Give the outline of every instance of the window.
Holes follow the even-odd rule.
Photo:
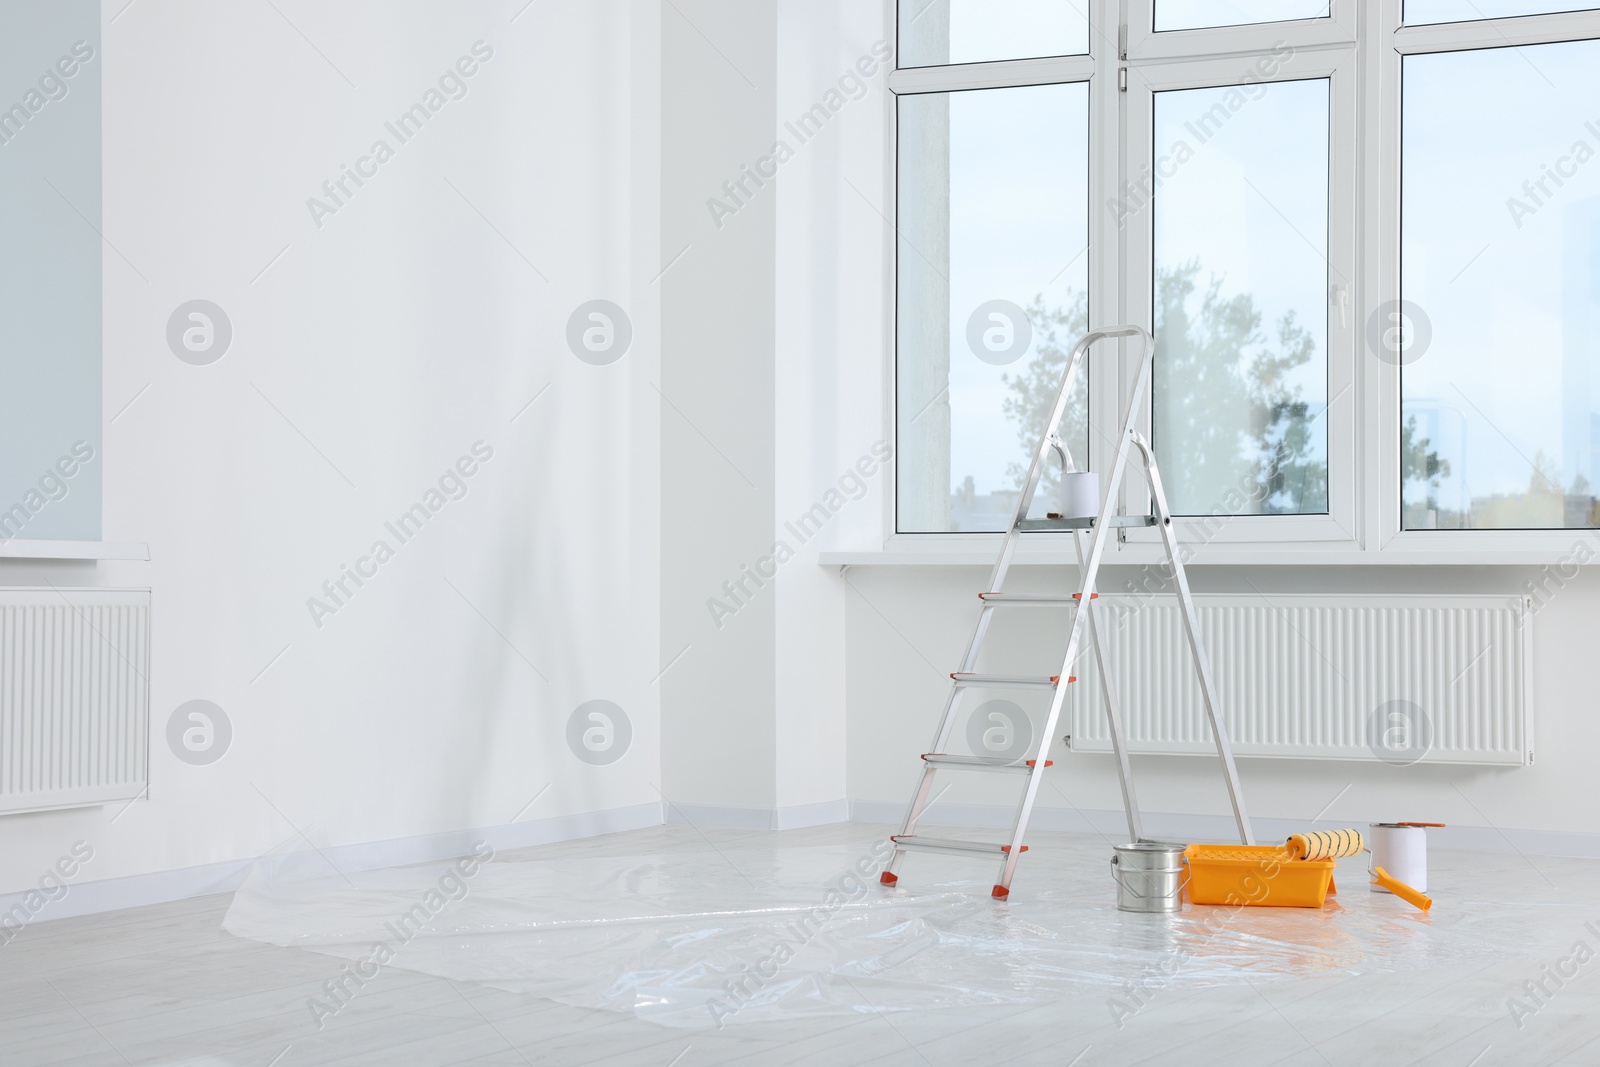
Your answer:
[[[1401,361],[1403,516],[1406,529],[1595,528],[1600,461],[1600,163],[1592,162],[1600,144],[1591,104],[1600,94],[1600,41],[1412,55],[1405,59],[1401,283],[1407,350]]]
[[[1152,438],[1175,515],[1208,515],[1215,506],[1237,513],[1324,514],[1328,511],[1327,462],[1328,125],[1329,82],[1316,80],[1163,91],[1155,95],[1152,153],[1159,173],[1170,173],[1154,194],[1153,315],[1156,348]],[[1244,504],[1228,508],[1230,489],[1242,493]]]
[[[1588,105],[1600,92],[1600,5],[1540,0],[1079,0],[998,7],[981,30],[958,1],[901,3],[902,65],[889,82],[896,95],[896,533],[973,534],[1005,528],[1065,352],[1087,328],[1134,321],[1153,331],[1158,349],[1146,423],[1181,532],[1222,557],[1251,560],[1266,543],[1304,554],[1382,551],[1467,554],[1556,545],[1538,531],[1600,528],[1600,120]],[[1134,353],[1094,357],[1064,434],[1080,465],[1106,469]],[[1128,529],[1117,546],[1133,560],[1152,531]],[[1135,478],[1118,504],[1130,514],[1149,506]],[[1078,53],[1078,24],[1048,23],[1068,11],[1087,16]]]
[[[900,340],[899,408],[906,416],[900,425],[900,529],[918,532],[1001,529],[1010,519],[1022,456],[1033,440],[1064,368],[1066,352],[1086,328],[1088,188],[1088,86],[1078,83],[905,95],[898,100],[900,152],[898,336]],[[1063,439],[1078,456],[1087,452],[1086,392],[1081,391]]]
[[[1330,388],[1349,371],[1330,372],[1330,349],[1348,339],[1329,332],[1328,296],[1334,276],[1349,278],[1348,250],[1329,241],[1334,94],[1326,64],[1300,75],[1292,46],[1282,39],[1240,61],[1230,40],[1197,45],[1198,59],[1136,67],[1117,120],[1096,125],[1097,59],[945,66],[897,75],[897,531],[907,534],[1001,531],[1012,515],[1026,464],[1071,348],[1090,325],[1125,320],[1128,306],[1146,305],[1158,346],[1151,424],[1174,508],[1183,515],[1302,516],[1296,537],[1347,537],[1351,494],[1332,491],[1329,450],[1353,431],[1329,415]],[[1062,436],[1080,467],[1103,464],[1121,412],[1118,366],[1097,352],[1070,407]],[[1174,19],[1265,18],[1260,5],[1174,4]],[[1097,205],[1090,192],[1110,155],[1119,169]],[[1052,464],[1034,506],[1049,511],[1056,471]]]
[[[4,212],[4,236],[0,243],[0,539],[99,541],[101,534],[101,316],[100,7],[97,0],[62,0],[48,4],[0,4],[0,211]]]

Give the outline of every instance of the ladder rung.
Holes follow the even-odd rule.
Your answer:
[[[1010,846],[1002,844],[922,837],[918,835],[892,835],[891,839],[898,848],[910,850],[962,854],[1002,855],[1010,852]],[[1021,851],[1026,852],[1030,846],[1023,845]]]
[[[992,688],[1031,688],[1054,689],[1060,681],[1060,676],[1038,677],[996,675],[956,672],[950,676],[957,686]],[[1066,680],[1070,683],[1077,680],[1076,676],[1071,676]]]
[[[979,598],[987,605],[1005,605],[1043,607],[1074,607],[1081,603],[1082,593],[1074,593],[1069,596],[1059,595],[1046,595],[1016,594],[996,592],[979,593]],[[1091,599],[1099,599],[1099,593],[1090,593]]]
[[[1028,773],[1035,765],[1036,761],[1032,760],[1023,761],[1009,760],[1002,757],[988,757],[957,755],[934,753],[925,753],[922,757],[928,764],[973,769]],[[1047,768],[1053,765],[1053,760],[1046,760],[1044,764]]]

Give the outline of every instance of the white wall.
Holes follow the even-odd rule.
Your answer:
[[[827,97],[884,34],[881,11],[863,3],[683,0],[663,14],[663,261],[689,249],[663,278],[663,390],[674,406],[663,417],[663,661],[682,656],[663,679],[664,775],[670,820],[790,827],[845,818],[845,581],[817,565],[818,551],[876,526],[882,470],[833,502],[840,478],[850,473],[881,437],[882,256],[842,257],[852,229],[883,237],[881,128],[887,96],[882,65],[803,138],[786,126]],[[788,526],[820,502],[831,512],[819,532],[797,536]],[[744,174],[777,155],[760,184]],[[758,567],[768,572],[759,585],[745,574]],[[732,195],[722,186],[743,179],[746,187]],[[742,579],[745,587],[731,595],[722,586]],[[731,213],[709,208],[715,198]]]
[[[662,263],[678,260],[662,277],[662,662],[673,664],[662,679],[664,786],[672,820],[765,823],[774,805],[774,598],[747,579],[743,597],[722,590],[770,549],[774,454],[774,200],[770,188],[747,199],[734,216],[714,221],[705,202],[769,148],[774,104],[775,6],[770,0],[675,0],[662,14]],[[706,603],[715,596],[736,613],[714,622]]]
[[[777,576],[777,668],[778,808],[821,804],[846,796],[846,582],[834,570],[817,567],[818,553],[876,531],[891,470],[872,449],[889,438],[883,424],[882,322],[888,223],[881,215],[889,164],[882,151],[882,122],[891,104],[885,62],[873,52],[894,43],[875,5],[838,0],[820,3],[781,3],[777,137],[796,152],[779,174],[777,251],[777,490],[774,529],[798,554]],[[800,116],[839,100],[845,101],[820,130],[802,144],[794,132]],[[822,530],[802,544],[789,528],[819,503],[833,512]],[[875,74],[861,77],[863,60]]]
[[[256,4],[169,0],[105,8],[105,539],[149,542],[150,563],[0,563],[0,584],[150,587],[154,600],[150,798],[128,807],[52,812],[0,819],[0,891],[23,890],[80,838],[96,851],[80,878],[98,880],[246,860],[292,838],[326,848],[520,824],[502,838],[538,837],[540,820],[616,811],[615,825],[659,822],[658,597],[659,584],[658,327],[659,216],[658,115],[659,11],[623,0],[429,0]],[[494,458],[336,614],[315,626],[305,601],[358,556],[480,439]],[[216,301],[233,321],[233,347],[210,367],[180,363],[163,339],[172,309],[195,297]],[[213,766],[189,767],[165,747],[166,717],[196,697],[219,703],[233,722],[232,748]],[[622,304],[635,326],[631,350],[607,367],[580,362],[565,344],[568,315],[594,297]],[[596,697],[617,702],[632,721],[631,750],[609,767],[580,762],[565,740],[568,715]],[[495,54],[408,144],[384,130],[481,38]],[[381,136],[396,146],[395,156],[318,229],[305,202]]]

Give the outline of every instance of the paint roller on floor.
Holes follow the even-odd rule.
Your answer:
[[[1362,833],[1354,828],[1334,831],[1318,831],[1292,835],[1286,840],[1286,846],[1293,860],[1321,860],[1342,858],[1357,855],[1367,850]],[[1375,883],[1421,910],[1428,911],[1433,904],[1430,898],[1391,876],[1382,866],[1377,866],[1370,869]]]

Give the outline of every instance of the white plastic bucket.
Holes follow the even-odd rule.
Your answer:
[[[1426,829],[1422,827],[1380,823],[1371,825],[1370,845],[1373,866],[1383,868],[1390,876],[1422,893],[1427,892],[1427,840]],[[1374,883],[1371,887],[1374,892],[1388,893],[1388,890]]]
[[[1168,913],[1181,911],[1183,907],[1182,891],[1188,880],[1184,857],[1186,845],[1157,842],[1140,841],[1128,844],[1115,845],[1110,867],[1118,886],[1117,901],[1119,910],[1148,913]]]

